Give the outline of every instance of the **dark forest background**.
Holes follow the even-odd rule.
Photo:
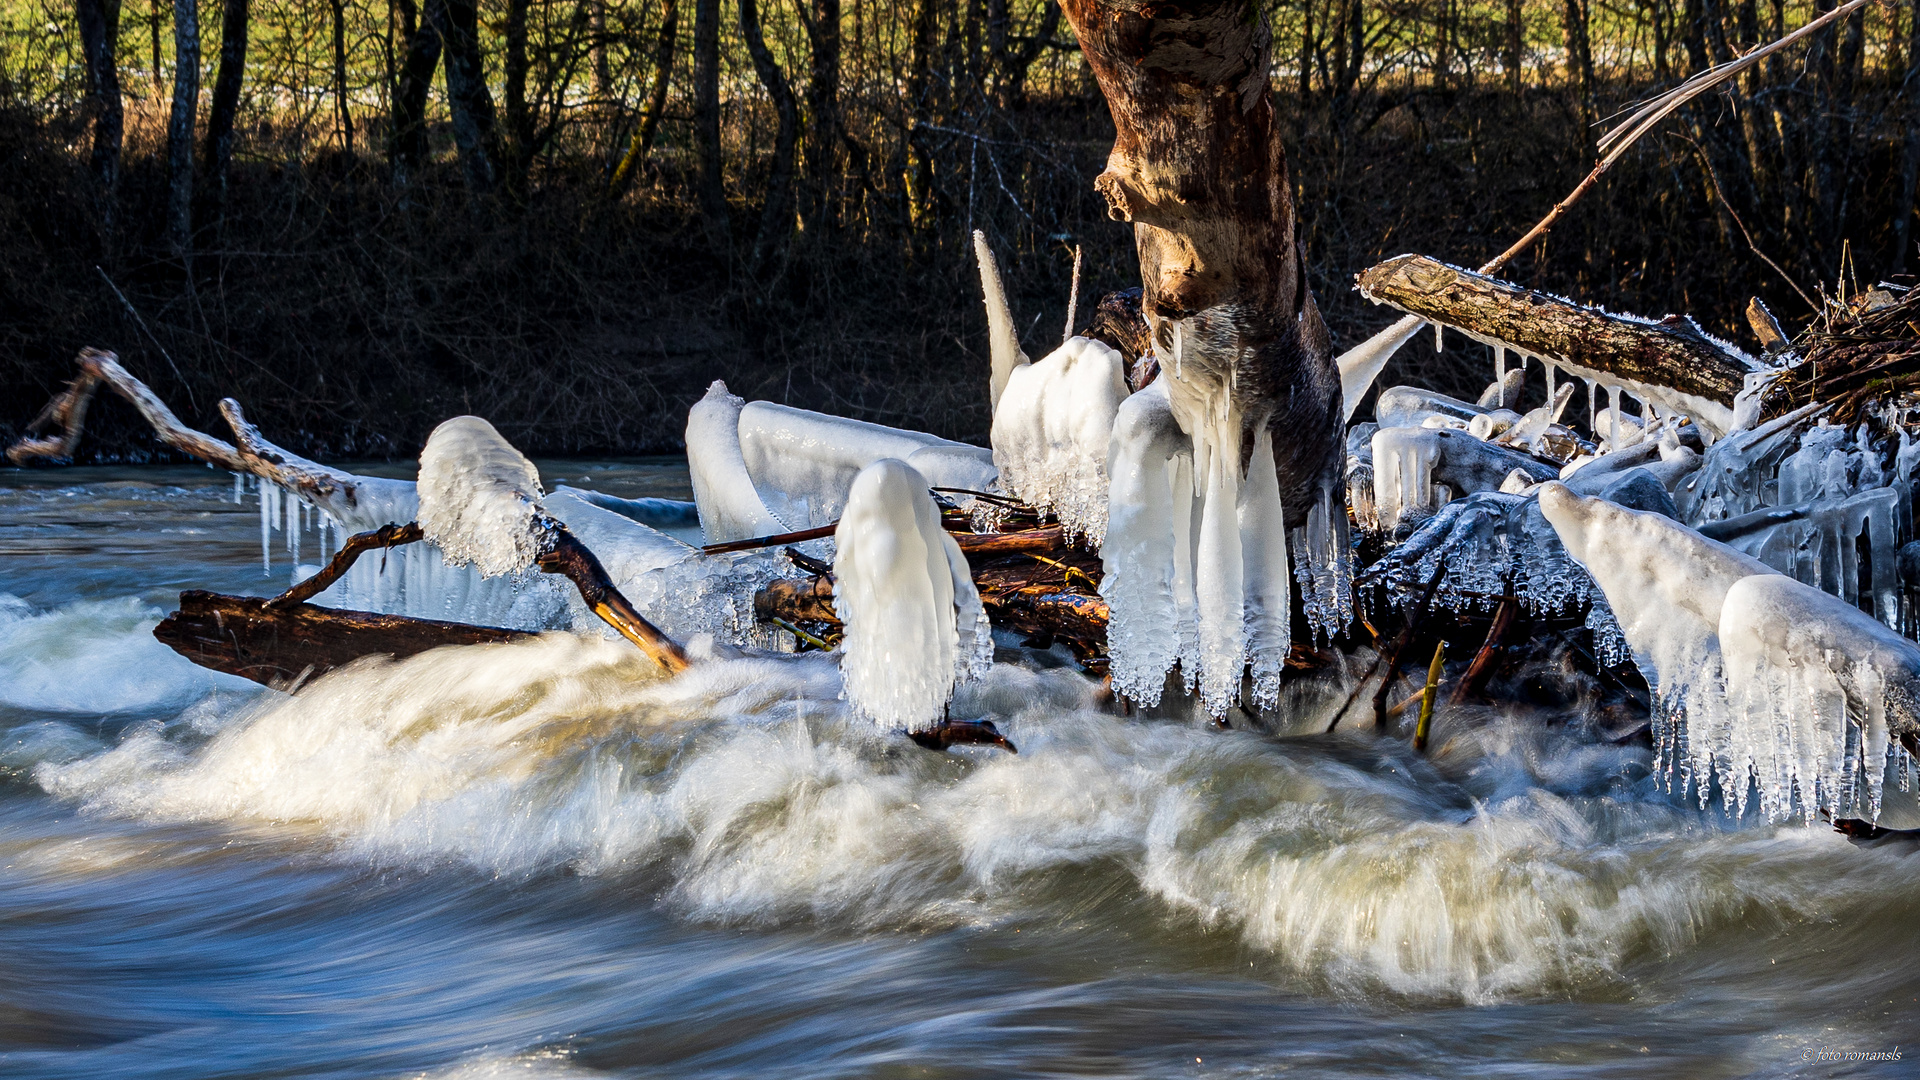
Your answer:
[[[678,447],[687,405],[716,377],[740,394],[982,441],[988,426],[985,331],[968,233],[983,228],[1000,254],[1030,355],[1060,340],[1075,245],[1085,248],[1084,299],[1138,283],[1128,229],[1107,220],[1091,186],[1112,137],[1106,111],[1055,4],[1038,0],[0,0],[0,438],[11,439],[66,377],[79,346],[112,348],[190,422],[220,432],[216,400],[235,395],[274,440],[326,457],[412,455],[433,423],[458,412],[481,413],[531,452],[648,452]],[[1618,109],[1804,23],[1832,0],[1279,0],[1271,5],[1278,93],[1313,284],[1341,347],[1392,321],[1352,293],[1352,274],[1382,257],[1413,250],[1472,266],[1505,247],[1586,174],[1595,140]],[[1508,278],[1623,311],[1691,314],[1750,349],[1740,311],[1760,294],[1791,328],[1811,317],[1821,295],[1909,273],[1920,136],[1920,32],[1911,0],[1876,4],[1696,103],[1638,146],[1557,230],[1506,270]],[[1438,357],[1424,334],[1387,376],[1470,394],[1490,377],[1484,349],[1460,344]],[[139,458],[152,445],[118,406],[98,408],[89,454]]]

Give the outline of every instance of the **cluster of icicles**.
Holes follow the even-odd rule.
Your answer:
[[[1486,610],[1508,598],[1539,614],[1586,610],[1597,649],[1606,663],[1634,659],[1656,691],[1655,733],[1661,764],[1671,783],[1706,802],[1717,790],[1738,813],[1754,801],[1767,817],[1877,816],[1883,779],[1890,771],[1908,786],[1914,766],[1896,736],[1916,732],[1920,652],[1905,637],[1916,630],[1916,597],[1900,568],[1920,561],[1912,514],[1914,471],[1920,450],[1897,424],[1831,426],[1811,407],[1759,424],[1752,403],[1771,370],[1755,363],[1748,391],[1732,410],[1651,388],[1624,386],[1545,357],[1545,404],[1519,412],[1528,358],[1509,368],[1505,348],[1495,346],[1494,381],[1475,403],[1403,386],[1381,392],[1375,421],[1353,425],[1348,437],[1348,498],[1362,527],[1400,540],[1365,576],[1401,599],[1431,591],[1438,606]],[[1566,412],[1584,377],[1587,427],[1575,427]],[[1901,430],[1897,438],[1875,440],[1873,430]]]

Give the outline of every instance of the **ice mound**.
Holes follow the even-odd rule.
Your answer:
[[[541,489],[537,469],[482,418],[464,415],[442,423],[431,434],[421,454],[418,486],[419,522],[427,539],[439,546],[451,566],[474,565],[484,578],[509,574],[528,568],[539,553],[532,523],[541,509]]]
[[[1052,512],[1070,536],[1083,536],[1096,547],[1103,541],[1107,528],[1109,484],[1106,465],[1114,418],[1127,393],[1122,355],[1101,341],[1075,336],[1042,360],[1013,369],[995,408],[992,430],[993,457],[1003,487],[1036,508]]]
[[[1754,787],[1762,813],[1777,821],[1799,814],[1877,817],[1892,735],[1912,745],[1920,733],[1920,648],[1847,603],[1660,515],[1628,510],[1550,482],[1540,491],[1540,506],[1571,554],[1585,566],[1605,593],[1639,665],[1656,691],[1656,738],[1664,763],[1705,802],[1715,781],[1730,804],[1743,813]]]
[[[794,530],[830,524],[839,518],[854,480],[863,468],[886,457],[910,463],[933,486],[986,492],[996,484],[997,474],[991,450],[942,439],[933,435],[764,402],[745,403],[738,415],[738,438],[748,477],[761,502]]]
[[[989,624],[958,544],[943,530],[924,477],[907,463],[885,458],[865,468],[855,480],[835,536],[835,609],[845,627],[841,665],[846,695],[856,711],[879,726],[916,728],[940,720],[957,683],[971,679],[992,664],[992,641]]]

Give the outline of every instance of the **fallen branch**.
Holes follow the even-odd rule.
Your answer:
[[[1765,368],[1730,346],[1707,336],[1689,317],[1672,316],[1657,322],[1605,312],[1411,253],[1372,266],[1357,276],[1358,289],[1369,299],[1455,329],[1489,345],[1507,347],[1551,362],[1576,376],[1595,380],[1660,403],[1722,433],[1732,428],[1732,406],[1748,374]]]

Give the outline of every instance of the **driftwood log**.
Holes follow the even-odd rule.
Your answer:
[[[180,608],[165,618],[153,631],[156,638],[196,664],[283,689],[366,656],[379,655],[400,659],[442,646],[509,642],[533,636],[516,630],[321,607],[301,602],[279,607],[267,598],[233,596],[191,589],[180,595]]]

